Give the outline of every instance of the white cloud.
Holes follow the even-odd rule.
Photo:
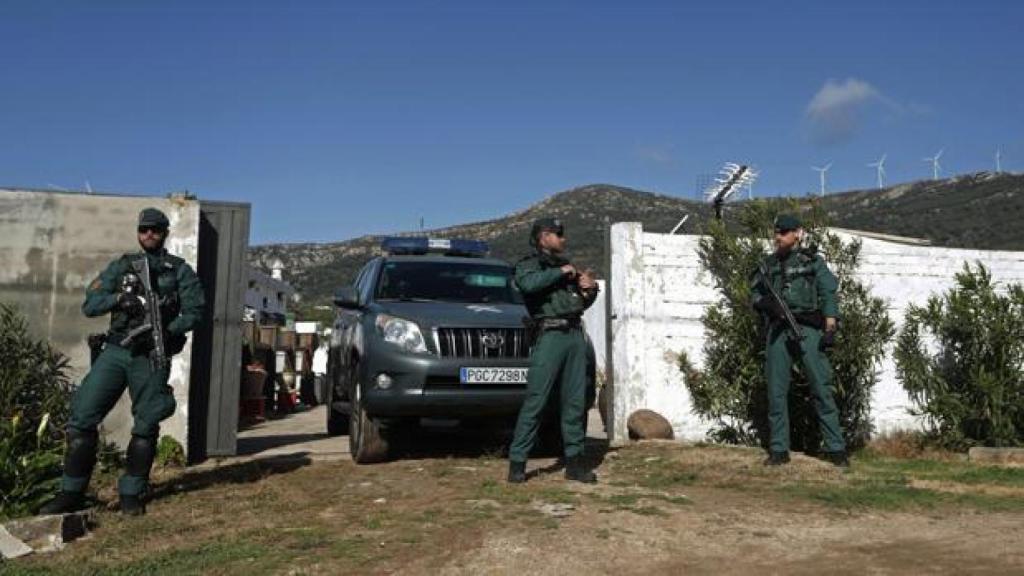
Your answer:
[[[848,78],[844,81],[828,79],[806,106],[805,117],[809,124],[812,139],[821,144],[834,144],[849,140],[857,133],[863,120],[863,110],[875,101],[891,105],[893,104],[868,82],[854,78]]]
[[[673,168],[677,166],[677,159],[673,145],[637,145],[635,151],[637,156],[644,160],[664,167]]]

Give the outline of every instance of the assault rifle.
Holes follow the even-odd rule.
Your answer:
[[[804,336],[799,326],[797,321],[789,307],[771,282],[767,267],[763,260],[758,262],[758,272],[761,276],[768,291],[770,296],[778,305],[783,314],[783,318],[790,336],[790,339],[797,342],[803,340]]]
[[[140,258],[131,261],[132,268],[138,276],[143,289],[142,299],[143,298],[146,316],[146,322],[129,332],[119,344],[123,347],[128,347],[135,338],[147,332],[151,333],[153,348],[150,353],[150,361],[154,370],[161,370],[167,367],[170,361],[166,353],[159,297],[153,287],[148,258],[144,255]]]

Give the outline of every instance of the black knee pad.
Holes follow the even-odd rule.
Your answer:
[[[67,476],[77,478],[90,477],[95,464],[98,439],[98,434],[95,430],[85,431],[69,427],[66,432],[67,445],[64,471]]]
[[[148,477],[156,452],[156,439],[153,437],[147,437],[132,435],[126,450],[126,471],[129,476]]]

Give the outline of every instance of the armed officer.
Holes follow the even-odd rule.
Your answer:
[[[82,311],[89,318],[111,313],[110,326],[102,349],[74,396],[67,432],[67,444],[60,492],[39,511],[44,514],[64,513],[83,508],[85,501],[84,494],[96,460],[98,435],[97,428],[128,386],[134,423],[126,453],[126,469],[118,484],[121,511],[129,516],[145,513],[144,498],[155,453],[160,422],[173,414],[176,406],[172,390],[168,385],[170,357],[181,351],[186,341],[186,334],[200,323],[204,306],[204,295],[197,275],[184,260],[167,252],[164,247],[169,231],[169,220],[162,211],[147,207],[139,215],[137,231],[141,252],[124,255],[115,260],[88,286]],[[143,327],[150,322],[140,275],[145,268],[141,259],[147,260],[152,288],[158,295],[163,326],[152,328],[163,330],[166,358],[156,358],[153,334]]]
[[[767,256],[763,262],[768,278],[759,272],[755,274],[753,285],[753,306],[767,319],[766,374],[769,410],[770,438],[769,455],[764,464],[775,466],[789,462],[789,435],[788,396],[793,361],[801,362],[812,392],[824,442],[826,459],[838,466],[847,467],[849,463],[832,388],[832,371],[824,351],[834,340],[838,314],[837,281],[820,255],[813,250],[800,249],[799,244],[804,232],[797,216],[785,214],[777,217],[774,223],[774,253]],[[796,338],[787,327],[783,305],[772,296],[766,281],[771,283],[793,314],[803,338]]]
[[[593,304],[598,292],[597,282],[589,271],[581,272],[564,257],[566,242],[563,224],[556,218],[540,218],[533,223],[530,240],[535,252],[516,263],[515,283],[524,297],[534,332],[538,334],[533,346],[528,375],[526,398],[520,410],[509,454],[509,483],[525,483],[527,457],[536,440],[542,413],[553,391],[557,389],[560,397],[560,421],[566,466],[565,477],[570,480],[588,483],[596,482],[596,475],[583,464],[589,344],[583,332],[581,318],[583,311]]]

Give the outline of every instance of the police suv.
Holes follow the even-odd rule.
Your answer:
[[[327,428],[330,435],[349,433],[352,458],[359,463],[379,462],[388,458],[389,442],[396,431],[423,418],[514,417],[524,399],[530,347],[522,320],[528,315],[513,281],[514,267],[502,260],[487,257],[487,243],[471,240],[416,238],[387,238],[382,244],[384,255],[372,259],[361,269],[353,285],[340,288],[333,297],[338,309],[332,333],[327,378]]]

